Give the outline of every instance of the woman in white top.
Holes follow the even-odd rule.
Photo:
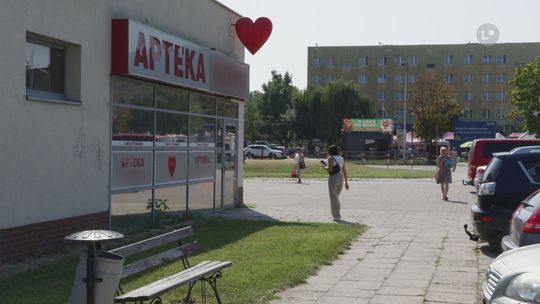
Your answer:
[[[328,157],[328,166],[323,167],[328,171],[329,175],[328,182],[329,193],[331,205],[331,212],[334,220],[337,221],[341,220],[340,209],[340,205],[339,196],[342,190],[343,186],[343,181],[347,190],[349,189],[347,173],[343,157],[339,155],[338,149],[334,144],[328,148],[329,159]]]
[[[304,155],[303,157],[302,148],[298,147],[296,149],[295,157],[294,155],[295,165],[295,169],[297,177],[297,183],[301,183],[301,173],[300,162],[303,161]]]

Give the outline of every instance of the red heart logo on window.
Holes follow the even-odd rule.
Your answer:
[[[265,17],[261,17],[257,19],[254,23],[250,18],[246,17],[242,17],[237,20],[235,26],[236,31],[237,35],[244,46],[253,54],[254,54],[262,47],[269,37],[272,31],[272,23],[269,19]]]
[[[176,166],[176,157],[174,156],[169,156],[168,159],[168,167],[171,178],[174,174]]]

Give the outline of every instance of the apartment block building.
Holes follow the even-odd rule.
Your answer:
[[[409,93],[406,97],[411,98],[411,90],[420,76],[428,74],[447,83],[455,88],[457,100],[462,110],[460,120],[496,122],[498,131],[509,132],[520,126],[520,121],[508,120],[507,113],[514,108],[510,102],[509,91],[510,87],[508,83],[512,78],[517,67],[525,64],[540,54],[540,43],[504,43],[492,45],[484,45],[476,43],[439,45],[388,45],[366,46],[322,46],[308,47],[308,85],[322,85],[341,78],[357,83],[363,96],[375,101],[377,109],[377,117],[393,118],[397,129],[403,125],[405,106],[405,89]],[[410,103],[407,108],[407,124],[410,131]]]

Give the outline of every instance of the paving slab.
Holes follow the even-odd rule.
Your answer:
[[[484,271],[495,255],[483,244],[470,241],[463,231],[463,224],[470,223],[470,206],[476,202],[472,187],[461,185],[460,180],[465,178],[466,164],[459,164],[454,177],[454,184],[450,185],[449,201],[441,200],[440,187],[430,179],[375,179],[350,181],[350,190],[341,194],[342,221],[334,224],[361,223],[370,227],[351,244],[349,249],[330,265],[322,266],[316,274],[308,279],[306,283],[277,294],[277,299],[269,303],[276,304],[286,303],[333,304],[348,303],[386,304],[390,303],[409,304],[448,303],[477,304],[478,286],[482,279]],[[301,186],[288,179],[246,179],[244,183],[244,202],[253,208],[227,210],[219,214],[223,216],[297,222],[332,222],[331,218],[326,180],[306,180]]]

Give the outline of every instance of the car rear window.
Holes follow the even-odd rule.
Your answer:
[[[494,157],[490,162],[487,167],[485,172],[484,173],[483,181],[486,182],[490,182],[495,181],[500,171],[501,166],[503,161],[500,158]]]
[[[520,162],[529,176],[532,181],[538,183],[540,183],[540,160],[536,159],[532,159],[534,160],[530,160],[522,161]]]

